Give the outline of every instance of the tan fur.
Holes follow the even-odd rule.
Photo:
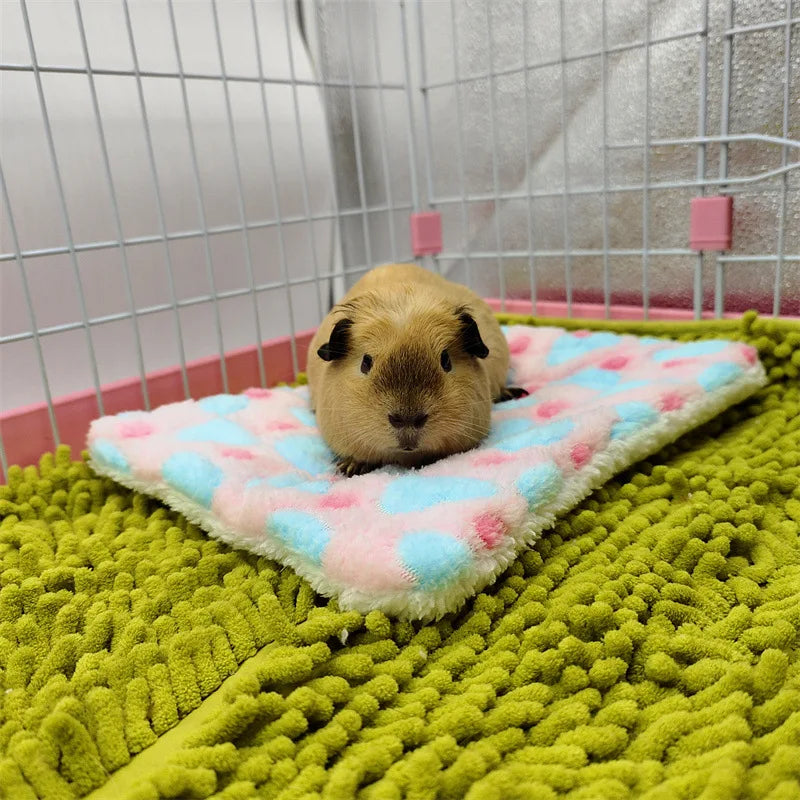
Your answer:
[[[324,320],[310,344],[307,371],[312,403],[322,435],[341,460],[375,466],[392,463],[413,467],[477,445],[488,433],[492,401],[500,398],[510,363],[507,343],[489,306],[473,292],[414,264],[380,266],[363,276]],[[387,418],[399,408],[413,409],[430,416],[420,432],[419,448],[407,453],[398,446],[397,432]],[[490,354],[484,360],[468,355],[460,346],[460,324],[456,311],[464,306],[475,320]],[[330,338],[335,323],[344,318],[352,320],[349,352],[344,358],[326,362],[316,353]],[[449,373],[442,370],[439,356],[447,348],[454,368]],[[374,368],[365,376],[360,369],[364,354],[372,356]]]

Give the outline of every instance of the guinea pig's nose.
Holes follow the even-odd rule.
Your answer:
[[[388,414],[389,423],[396,429],[409,428],[413,427],[419,429],[423,427],[428,419],[428,415],[424,413],[396,413]]]

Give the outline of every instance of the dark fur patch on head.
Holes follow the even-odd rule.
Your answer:
[[[400,396],[408,393],[415,394],[421,391],[435,391],[442,386],[442,371],[437,363],[432,360],[430,353],[421,348],[405,346],[397,349],[384,360],[375,378],[375,386],[381,391]]]
[[[328,342],[324,344],[318,349],[317,353],[321,359],[328,362],[344,358],[348,353],[350,341],[350,329],[353,324],[352,320],[346,318],[338,321],[334,326]]]
[[[472,356],[483,359],[489,356],[489,349],[483,341],[480,334],[477,324],[471,314],[464,308],[457,309],[458,318],[461,324],[461,344],[465,352]]]

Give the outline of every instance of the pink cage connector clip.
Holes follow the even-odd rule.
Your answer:
[[[729,196],[714,196],[710,197],[696,197],[691,200],[690,225],[690,248],[698,251],[709,250],[723,251],[731,248],[732,240],[733,198]]]
[[[432,255],[440,253],[443,248],[442,221],[440,212],[419,212],[410,214],[410,229],[412,249],[415,256]]]

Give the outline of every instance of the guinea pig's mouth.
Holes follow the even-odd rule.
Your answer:
[[[397,449],[403,452],[410,453],[419,449],[421,436],[418,430],[408,429],[403,429],[396,432]]]

